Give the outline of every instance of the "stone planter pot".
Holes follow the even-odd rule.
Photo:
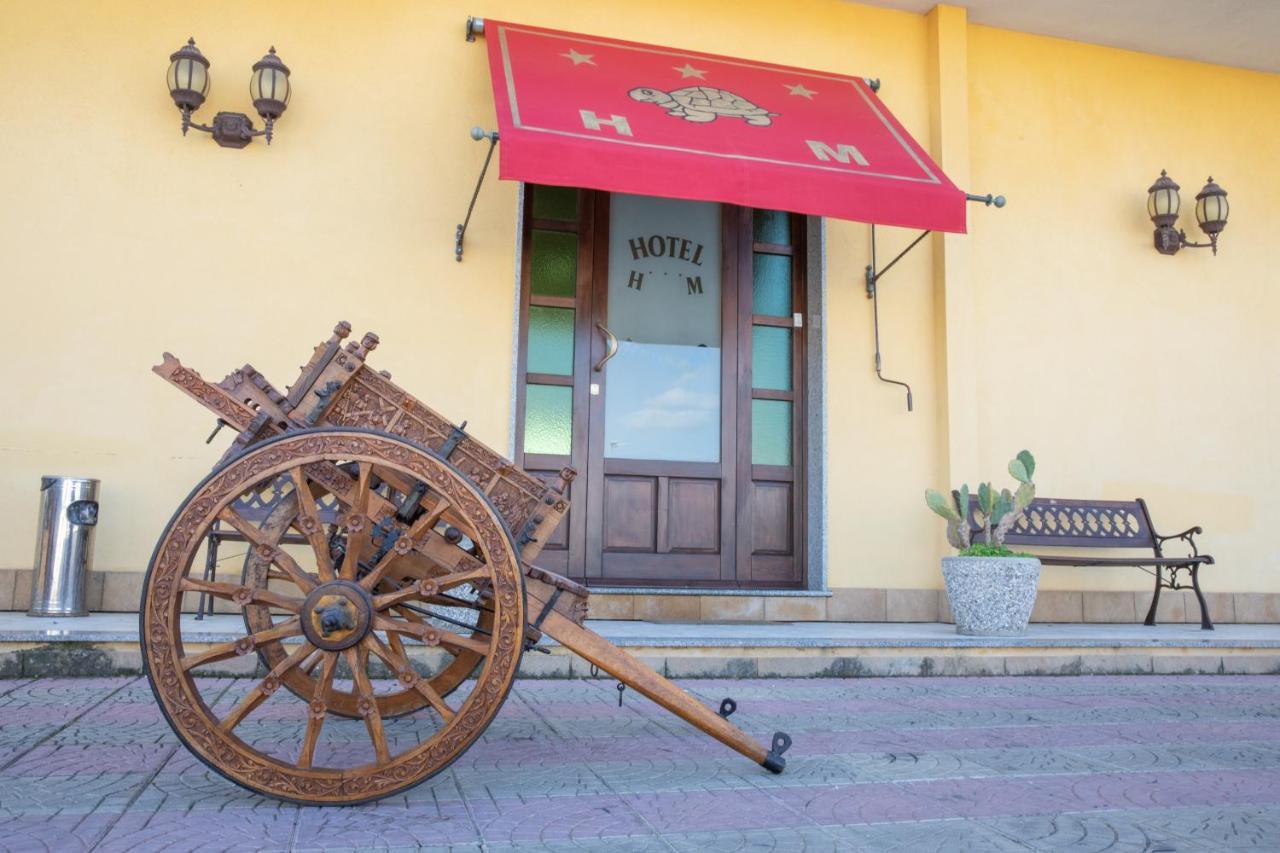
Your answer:
[[[1015,635],[1025,631],[1035,602],[1041,566],[1039,559],[1022,557],[953,557],[942,558],[942,570],[951,609],[959,635],[1000,636]]]

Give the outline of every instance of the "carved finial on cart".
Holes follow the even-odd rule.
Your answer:
[[[379,336],[373,332],[368,332],[362,337],[357,355],[363,359],[376,348],[380,342]]]
[[[575,469],[568,467],[563,467],[558,474],[557,480],[553,487],[558,493],[563,494],[566,490],[571,482],[576,478],[577,474]]]
[[[330,343],[336,343],[348,337],[352,330],[351,324],[347,321],[343,320],[338,322],[333,329],[333,337]]]

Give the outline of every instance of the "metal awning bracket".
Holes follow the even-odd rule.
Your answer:
[[[865,285],[867,298],[873,301],[874,355],[874,366],[877,377],[880,381],[901,386],[906,389],[908,413],[913,411],[913,399],[910,384],[883,376],[879,334],[877,285],[881,277],[933,231],[927,230],[922,232],[884,267],[876,270],[876,227],[874,222],[871,226],[871,263],[865,267]],[[1005,196],[988,194],[983,196],[966,192],[966,200],[1000,208],[1005,207],[1006,201]]]
[[[474,141],[489,140],[489,147],[463,222],[456,227],[455,240],[455,260],[461,263],[463,252],[463,243],[466,230],[468,225],[495,148],[499,140],[499,135],[497,131],[485,131],[478,126],[472,128],[470,134]]]
[[[467,43],[475,41],[477,35],[483,35],[485,30],[485,21],[483,18],[474,16],[467,16],[465,35]]]

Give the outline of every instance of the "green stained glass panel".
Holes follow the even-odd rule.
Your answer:
[[[753,314],[788,317],[792,314],[791,257],[785,256],[756,253],[754,257],[753,270]]]
[[[576,293],[577,247],[577,234],[535,229],[532,233],[531,281],[533,294],[547,296],[574,297]]]
[[[788,466],[792,464],[792,403],[788,401],[768,400],[752,400],[752,464],[761,465],[777,465]]]
[[[578,217],[578,189],[569,187],[547,186],[535,186],[533,190],[532,214],[535,219],[546,219],[566,221],[575,221]]]
[[[753,233],[755,242],[779,245],[791,245],[790,222],[790,214],[784,211],[765,210],[757,209],[753,215]]]
[[[573,370],[574,332],[574,310],[530,305],[529,314],[527,368],[528,372],[571,375]]]
[[[526,386],[524,452],[538,454],[570,455],[572,443],[572,387],[530,384]]]
[[[788,391],[792,390],[792,333],[790,329],[770,326],[754,326],[752,332],[752,384],[754,388]]]

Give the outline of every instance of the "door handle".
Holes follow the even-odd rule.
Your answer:
[[[595,372],[601,372],[605,364],[616,355],[619,347],[618,339],[613,334],[603,323],[596,323],[597,329],[601,331],[605,338],[606,344],[606,351],[603,357],[595,364],[593,368]]]

